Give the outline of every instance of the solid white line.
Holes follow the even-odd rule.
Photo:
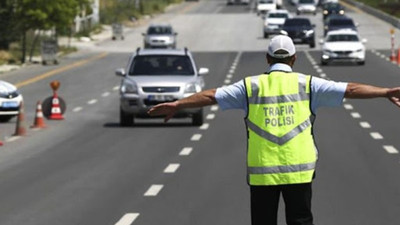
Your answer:
[[[219,107],[218,105],[214,105],[212,106],[211,107],[211,111],[216,111],[220,108]]]
[[[384,145],[383,148],[390,154],[398,154],[399,152],[394,146]]]
[[[104,92],[102,95],[102,97],[106,97],[110,95],[110,92]]]
[[[350,104],[344,104],[344,108],[348,110],[352,110],[353,108],[354,107]]]
[[[82,107],[76,107],[71,111],[76,112],[78,112],[82,110]]]
[[[128,213],[124,215],[115,225],[131,225],[137,218],[140,214],[138,213]]]
[[[184,148],[183,148],[179,154],[179,155],[184,156],[190,155],[193,150],[193,148],[191,147],[186,147]]]
[[[93,99],[89,101],[86,103],[90,105],[97,103],[98,100],[97,99]]]
[[[202,135],[200,134],[195,134],[191,137],[191,141],[199,141],[201,139]]]
[[[198,128],[202,130],[207,130],[209,128],[209,124],[208,123],[204,123],[203,125]]]
[[[371,125],[367,122],[360,122],[360,126],[363,128],[371,128]]]
[[[176,171],[180,166],[180,164],[170,164],[164,169],[164,173],[175,173]]]
[[[208,114],[206,117],[207,120],[211,120],[215,118],[215,114]]]
[[[371,132],[370,134],[372,138],[378,140],[379,139],[383,139],[383,137],[380,133],[376,132]]]
[[[361,115],[357,112],[352,112],[351,115],[353,118],[361,118]]]
[[[164,186],[165,185],[156,184],[154,185],[153,185],[148,189],[144,195],[145,196],[157,196],[158,194]]]

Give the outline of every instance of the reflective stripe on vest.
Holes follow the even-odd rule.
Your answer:
[[[278,72],[273,72],[269,75],[263,75],[250,77],[246,78],[245,83],[247,90],[248,106],[249,112],[248,116],[245,120],[247,126],[249,139],[248,142],[248,177],[250,185],[273,185],[290,184],[311,182],[316,164],[317,155],[311,131],[310,88],[310,77],[301,74]]]

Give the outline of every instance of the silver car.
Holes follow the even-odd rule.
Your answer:
[[[177,42],[177,34],[174,30],[171,25],[165,24],[153,24],[148,27],[148,28],[146,33],[143,33],[144,39],[144,48],[176,48]]]
[[[191,54],[187,49],[181,50],[176,49],[172,50],[168,49],[139,49],[130,57],[126,70],[122,68],[116,70],[116,75],[123,77],[120,88],[120,122],[121,126],[130,126],[134,125],[134,117],[148,118],[147,111],[153,106],[159,103],[174,101],[186,97],[203,90],[204,86],[204,81],[203,76],[209,72],[208,68],[201,68],[197,70],[194,60]],[[177,117],[191,117],[193,125],[199,126],[203,124],[203,112],[201,108],[194,108],[192,109],[186,109],[181,111],[176,114]]]
[[[6,122],[10,120],[14,116],[18,115],[20,105],[23,100],[22,96],[14,85],[5,81],[0,81],[0,122]]]

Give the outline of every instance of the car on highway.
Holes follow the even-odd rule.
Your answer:
[[[296,6],[296,14],[298,15],[308,13],[315,15],[316,15],[317,11],[317,3],[313,0],[298,0]]]
[[[269,35],[274,34],[280,34],[282,27],[284,23],[287,18],[292,18],[292,17],[288,10],[284,9],[278,9],[276,10],[272,10],[267,13],[264,19],[263,29],[264,37],[264,38],[268,38]]]
[[[293,42],[296,44],[307,44],[311,47],[309,48],[314,48],[315,46],[315,31],[314,29],[315,25],[311,23],[309,19],[307,18],[300,17],[296,17],[294,18],[290,18],[286,19],[284,25],[283,23],[281,34],[287,35],[292,38]]]
[[[250,2],[250,0],[227,0],[227,5],[239,4],[242,5],[248,5]]]
[[[364,39],[361,40],[357,32],[348,28],[347,30],[341,30],[329,31],[324,39],[320,40],[322,47],[321,64],[326,65],[331,62],[336,61],[346,61],[355,62],[360,65],[365,65],[365,48],[364,44],[368,40]]]
[[[323,16],[323,20],[327,19],[325,18],[333,14],[345,15],[344,14],[344,8],[340,3],[336,2],[330,2],[323,4],[322,8]]]
[[[151,24],[148,28],[146,32],[146,33],[141,34],[144,36],[144,48],[176,48],[177,42],[177,32],[175,32],[172,26],[168,24]]]
[[[130,57],[126,70],[122,68],[116,70],[116,75],[122,77],[120,88],[120,126],[133,126],[135,117],[142,118],[148,118],[147,111],[153,106],[159,103],[174,101],[186,97],[203,90],[205,84],[203,76],[209,72],[208,68],[200,68],[198,71],[192,55],[188,49],[139,49]],[[193,125],[199,126],[203,124],[203,111],[201,108],[185,109],[177,113],[176,117],[191,117]]]
[[[276,0],[256,0],[256,7],[257,15],[261,15],[263,16],[269,11],[277,9],[277,7]]]
[[[353,19],[349,17],[342,15],[331,15],[327,17],[324,22],[324,36],[330,31],[344,29],[350,29],[356,31],[357,31],[357,27],[358,25],[354,23]]]
[[[18,115],[20,106],[23,101],[23,97],[22,95],[16,87],[12,84],[8,82],[1,80],[0,81],[0,122],[6,122],[8,121],[15,116]]]

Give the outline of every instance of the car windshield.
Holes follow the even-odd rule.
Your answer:
[[[358,42],[359,40],[358,36],[357,35],[349,34],[337,34],[333,35],[328,35],[327,40],[327,42],[344,42],[342,41],[349,42]]]
[[[274,3],[273,0],[260,0],[257,2],[262,3]]]
[[[309,20],[305,19],[288,19],[287,21],[286,19],[284,26],[311,26],[311,24]]]
[[[188,56],[164,55],[138,55],[134,60],[129,71],[129,75],[135,76],[136,75],[150,75],[148,76],[155,75],[194,75],[194,69]]]
[[[288,14],[286,13],[270,13],[268,16],[268,18],[288,18]]]
[[[167,34],[172,34],[172,28],[167,26],[152,26],[151,28],[150,26],[147,33],[150,35],[154,35]]]
[[[331,4],[326,4],[324,7],[324,9],[333,10],[343,9],[342,8],[340,4],[330,3]]]
[[[303,4],[304,3],[309,3],[314,4],[314,0],[299,0],[299,3]]]
[[[350,19],[333,19],[329,21],[329,24],[335,26],[354,26],[354,24],[352,20]]]

